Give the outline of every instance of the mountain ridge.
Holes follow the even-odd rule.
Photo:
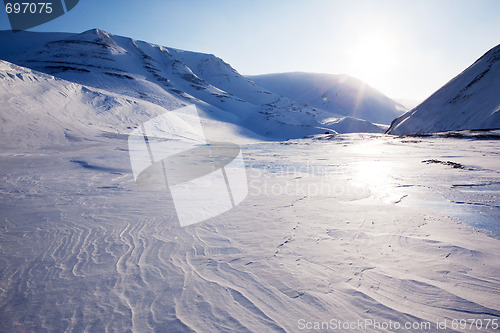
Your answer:
[[[242,127],[243,131],[252,131],[257,136],[274,140],[280,140],[327,132],[363,131],[382,132],[386,129],[350,115],[343,115],[294,100],[268,90],[240,74],[226,62],[212,54],[181,50],[137,40],[132,38],[114,35],[99,29],[92,29],[79,34],[55,33],[57,34],[44,33],[42,40],[36,43],[32,47],[21,50],[17,47],[2,53],[5,60],[23,67],[60,78],[73,83],[148,102],[160,106],[167,111],[190,104],[196,104],[203,118]],[[0,39],[3,43],[15,37],[25,41],[33,40],[36,33],[19,33],[15,35],[1,32]]]

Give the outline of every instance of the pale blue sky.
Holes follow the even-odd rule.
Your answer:
[[[500,42],[500,0],[421,0],[417,1],[389,0],[385,1],[367,0],[336,1],[332,0],[243,1],[169,0],[132,1],[122,0],[80,0],[79,4],[67,14],[53,21],[32,29],[32,31],[54,31],[81,32],[95,27],[113,33],[172,47],[215,54],[229,63],[242,74],[254,74],[293,71],[344,73],[360,78],[389,96],[395,98],[423,99],[459,73],[484,53]],[[6,13],[0,14],[0,30],[9,29]]]

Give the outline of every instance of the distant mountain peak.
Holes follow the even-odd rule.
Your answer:
[[[362,81],[345,74],[334,74],[299,72],[280,73],[248,76],[248,78],[265,88],[280,95],[319,109],[323,109],[339,115],[363,119],[375,123],[389,125],[392,120],[404,113],[404,107]]]
[[[94,34],[98,35],[102,34],[111,35],[111,34],[103,30],[97,28],[93,28],[85,31],[79,34],[82,34],[80,35],[89,34]]]
[[[84,44],[87,43],[94,43],[94,44],[106,47],[113,49],[118,49],[120,48],[113,39],[113,35],[105,31],[98,29],[91,29],[76,35],[64,40],[57,41],[54,43],[76,43],[80,42]]]
[[[106,31],[97,28],[93,28],[78,34],[76,34],[76,36],[80,36],[84,38],[89,37],[89,38],[94,37],[99,38],[97,39],[107,40],[111,39],[114,35]],[[74,37],[77,38],[79,37]]]

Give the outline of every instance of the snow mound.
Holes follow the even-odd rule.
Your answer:
[[[0,140],[4,148],[37,148],[54,146],[87,140],[92,140],[107,133],[125,134],[145,120],[164,113],[165,109],[150,103],[109,93],[63,80],[0,60]]]
[[[351,117],[346,117],[327,123],[328,127],[334,129],[338,133],[351,133],[355,132],[366,133],[383,133],[385,130],[382,125],[376,125],[367,121]]]

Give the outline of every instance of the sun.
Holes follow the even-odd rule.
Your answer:
[[[394,71],[397,65],[397,56],[395,39],[389,34],[381,32],[369,32],[360,34],[349,50],[349,62],[350,74],[376,87],[380,86],[384,86],[390,72]]]

